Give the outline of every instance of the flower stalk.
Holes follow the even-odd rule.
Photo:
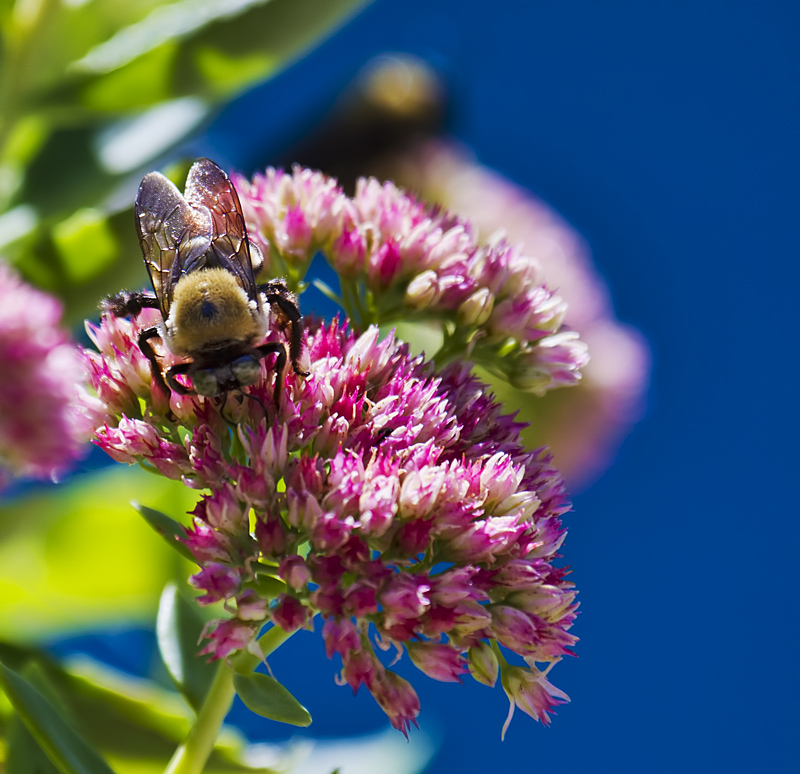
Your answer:
[[[187,738],[177,749],[163,774],[201,774],[213,750],[224,720],[231,708],[235,694],[233,677],[235,673],[249,673],[294,634],[287,632],[275,625],[258,640],[254,649],[264,655],[262,659],[249,652],[240,653],[229,661],[220,659],[214,679]]]
[[[187,738],[177,749],[165,770],[165,774],[202,774],[207,761],[213,750],[223,722],[231,707],[235,695],[233,679],[233,669],[224,661],[220,661],[214,679]]]

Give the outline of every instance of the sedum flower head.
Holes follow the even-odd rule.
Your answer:
[[[425,205],[390,182],[380,183],[374,179],[359,179],[354,196],[346,196],[332,178],[297,167],[292,173],[271,169],[251,180],[234,176],[253,241],[259,245],[273,274],[287,274],[299,283],[314,256],[321,251],[341,279],[340,296],[333,295],[362,330],[369,324],[420,321],[440,325],[444,341],[435,361],[444,363],[466,354],[469,358],[526,390],[540,395],[555,387],[574,385],[580,380],[580,370],[588,361],[587,347],[577,334],[563,326],[567,305],[546,283],[538,263],[519,247],[498,236],[485,244],[479,241],[471,224],[441,209]]]
[[[172,394],[168,400],[155,388],[135,342],[139,329],[149,323],[146,312],[136,322],[107,318],[89,329],[98,351],[85,353],[97,398],[89,405],[97,443],[116,460],[145,465],[202,492],[184,540],[200,567],[192,579],[201,603],[224,602],[231,616],[209,626],[203,652],[217,659],[248,649],[266,624],[290,631],[311,627],[317,615],[327,657],[340,661],[339,683],[368,690],[396,728],[406,734],[421,708],[414,687],[387,667],[380,651],[406,652],[418,670],[437,680],[459,681],[468,673],[490,686],[497,680],[499,647],[518,656],[520,673],[536,680],[536,662],[552,663],[571,650],[576,591],[555,562],[565,534],[559,518],[568,508],[560,478],[545,451],[526,451],[519,442],[520,424],[505,414],[465,364],[453,363],[440,372],[389,334],[382,338],[374,325],[358,335],[341,322],[309,324],[306,336],[308,377],[287,373],[277,408],[272,399],[275,374],[265,362],[259,382],[241,393],[213,399]],[[520,688],[525,676],[502,682],[519,706],[540,707],[534,717],[547,718],[537,694]],[[324,218],[307,219],[314,244]],[[371,193],[397,201],[394,190]],[[392,215],[381,204],[376,220]],[[163,349],[156,352],[168,366],[171,357]]]
[[[88,432],[78,405],[78,386],[83,380],[83,371],[78,351],[60,327],[63,306],[55,298],[30,286],[19,278],[6,264],[0,262],[0,361],[4,375],[0,382],[0,467],[15,475],[51,477],[66,471],[81,455]]]

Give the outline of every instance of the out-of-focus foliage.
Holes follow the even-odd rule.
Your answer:
[[[274,74],[363,5],[367,0],[177,0],[170,2],[103,0],[64,3],[57,0],[18,0],[0,5],[2,40],[0,88],[0,252],[34,282],[64,296],[71,320],[88,313],[101,294],[141,280],[137,244],[131,238],[130,206],[143,171],[149,170],[209,118],[221,104],[257,81]]]
[[[82,477],[68,486],[35,493],[3,503],[0,507],[0,636],[20,641],[101,623],[152,623],[160,592],[166,582],[177,576],[183,583],[193,567],[166,544],[131,507],[130,500],[144,497],[157,508],[181,519],[193,505],[192,493],[179,483],[163,479],[136,468],[113,467]]]
[[[200,607],[186,599],[181,593],[177,584],[169,583],[165,588],[161,596],[157,620],[157,636],[160,655],[177,689],[195,711],[199,711],[213,681],[215,671],[212,663],[197,657],[198,647],[206,621],[202,617]]]
[[[38,650],[0,643],[2,701],[0,721],[8,746],[5,759],[7,772],[57,771],[108,772],[98,753],[120,774],[162,771],[174,748],[189,733],[193,713],[177,694],[149,680],[132,678],[85,659],[59,664]],[[226,727],[220,736],[215,752],[204,771],[220,774],[254,770],[242,763],[247,749],[244,740],[232,728]],[[53,768],[42,748],[63,767]],[[34,761],[43,768],[32,768]]]

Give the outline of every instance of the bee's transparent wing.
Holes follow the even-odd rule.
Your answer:
[[[199,211],[206,210],[210,213],[213,224],[212,251],[206,258],[217,261],[220,266],[234,275],[250,299],[256,299],[257,291],[246,226],[239,197],[232,183],[224,171],[209,159],[200,159],[192,166],[187,179],[185,197],[190,206]]]
[[[135,205],[136,224],[145,263],[164,318],[168,316],[174,288],[180,276],[202,265],[202,258],[212,244],[212,224],[210,214],[205,210],[198,210],[190,206],[172,182],[158,172],[151,172],[144,177],[140,186]]]

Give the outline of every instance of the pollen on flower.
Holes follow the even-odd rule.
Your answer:
[[[559,517],[568,509],[561,480],[545,450],[527,451],[519,442],[520,424],[505,414],[465,364],[455,363],[439,372],[390,334],[383,338],[373,326],[359,336],[343,322],[307,325],[308,377],[286,372],[278,404],[272,401],[274,370],[263,364],[260,380],[242,393],[215,398],[172,395],[168,406],[141,376],[136,345],[138,322],[103,319],[93,335],[100,351],[91,355],[93,385],[105,408],[96,415],[95,442],[119,460],[141,463],[202,491],[184,540],[200,568],[191,582],[204,593],[200,602],[224,602],[232,617],[209,625],[203,654],[220,659],[249,648],[265,624],[290,632],[322,618],[321,632],[327,657],[341,660],[338,682],[369,691],[395,727],[405,733],[416,723],[421,704],[413,687],[383,664],[378,652],[387,648],[407,654],[420,671],[436,680],[459,681],[470,674],[486,685],[495,683],[498,666],[490,646],[499,642],[519,659],[551,661],[569,652],[576,639],[569,631],[576,613],[575,589],[555,563],[565,534]],[[529,694],[506,680],[521,707]]]

